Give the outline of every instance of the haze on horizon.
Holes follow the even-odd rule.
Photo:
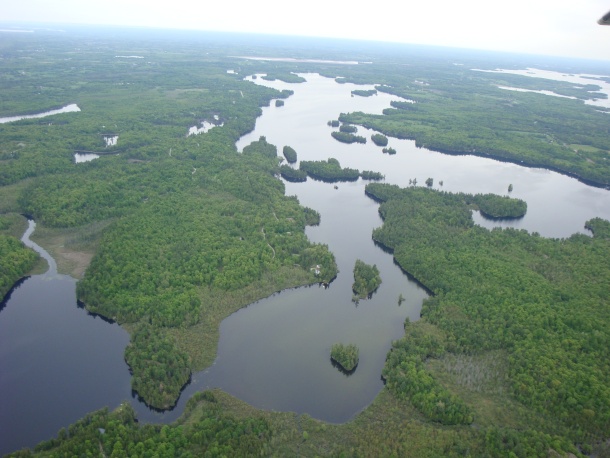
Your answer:
[[[5,2],[0,7],[0,17],[4,23],[22,23],[89,24],[257,33],[355,39],[390,42],[421,44],[606,60],[610,60],[610,27],[597,25],[597,20],[610,9],[608,0],[515,0],[508,5],[484,0],[434,0],[401,4],[388,0],[378,0],[369,7],[343,0],[328,1],[316,0],[287,4],[278,0],[207,2],[191,0],[176,0],[166,3],[137,0],[113,0],[86,2],[79,0],[23,0],[19,2]]]

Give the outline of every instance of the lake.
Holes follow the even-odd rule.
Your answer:
[[[0,313],[0,335],[2,339],[0,389],[3,394],[0,407],[1,453],[37,444],[90,411],[105,406],[113,408],[128,398],[143,421],[171,421],[178,417],[191,394],[206,387],[219,387],[259,408],[305,413],[330,422],[346,422],[369,404],[384,385],[379,375],[392,340],[402,336],[404,318],[417,319],[427,291],[404,275],[389,255],[373,244],[371,230],[381,224],[376,203],[364,195],[365,181],[331,184],[310,180],[305,183],[285,183],[287,194],[321,213],[321,225],[305,230],[312,242],[326,243],[336,257],[340,273],[327,289],[317,285],[280,292],[239,311],[222,321],[217,359],[211,367],[194,375],[174,410],[162,413],[152,411],[132,397],[123,351],[128,341],[127,333],[115,324],[108,323],[78,307],[74,291],[75,279],[52,272],[26,279],[9,294]],[[575,232],[587,233],[583,223],[596,215],[610,220],[610,192],[543,169],[533,169],[473,156],[450,156],[416,147],[414,141],[390,139],[389,145],[398,151],[396,155],[385,155],[374,143],[346,145],[333,139],[327,121],[338,118],[340,112],[361,111],[379,113],[398,97],[382,93],[369,97],[351,96],[351,90],[374,88],[339,83],[315,74],[302,74],[307,83],[294,84],[256,79],[254,83],[295,91],[282,107],[265,106],[254,131],[238,141],[238,150],[263,135],[281,151],[285,144],[294,147],[300,160],[339,159],[341,166],[381,172],[387,182],[405,186],[415,177],[421,186],[428,177],[434,178],[434,188],[462,192],[507,194],[508,185],[513,184],[512,196],[526,200],[529,209],[525,218],[510,222],[488,221],[475,213],[475,222],[488,227],[507,225],[538,232],[545,237],[566,237]],[[371,299],[353,303],[351,289],[353,264],[357,258],[379,267],[383,283]],[[355,343],[360,347],[360,363],[354,374],[347,377],[330,364],[330,347],[334,342]],[[360,127],[357,134],[369,138],[373,132]],[[407,297],[399,307],[398,295]]]

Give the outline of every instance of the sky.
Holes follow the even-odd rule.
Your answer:
[[[597,25],[597,20],[610,10],[610,0],[513,0],[509,2],[498,2],[487,0],[421,0],[417,1],[377,0],[364,7],[361,2],[338,0],[313,0],[294,2],[275,0],[228,0],[220,1],[186,0],[159,1],[151,0],[21,0],[3,2],[0,6],[0,21],[121,25],[223,31],[255,32],[259,33],[344,38],[422,44],[610,60],[610,26]]]

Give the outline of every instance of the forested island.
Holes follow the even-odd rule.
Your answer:
[[[370,265],[365,263],[361,260],[357,259],[354,266],[353,273],[354,281],[352,289],[358,299],[365,299],[371,295],[378,288],[382,282],[379,271],[376,265]]]
[[[359,361],[359,348],[353,344],[346,345],[339,343],[332,345],[330,356],[332,361],[338,365],[345,373],[352,373],[354,372]]]
[[[320,215],[287,194],[279,175],[290,181],[379,179],[375,172],[342,168],[338,160],[302,161],[300,170],[281,163],[277,147],[261,137],[238,153],[234,142],[253,129],[262,108],[291,95],[243,80],[243,75],[258,73],[296,85],[305,80],[296,73],[316,72],[336,79],[337,67],[332,64],[252,61],[230,57],[251,52],[270,56],[284,51],[258,42],[216,44],[220,38],[165,39],[129,35],[93,37],[93,31],[70,31],[64,35],[47,31],[3,36],[2,116],[36,113],[75,102],[83,111],[0,124],[0,295],[6,294],[16,280],[31,272],[38,258],[18,240],[26,225],[21,213],[35,217],[44,241],[59,240],[52,250],[61,271],[78,277],[77,294],[88,310],[123,325],[132,337],[124,356],[133,373],[132,388],[151,408],[171,408],[191,373],[213,364],[221,321],[234,312],[277,291],[302,285],[328,284],[338,273],[334,257],[326,245],[309,242],[304,228],[320,223]],[[473,223],[472,210],[494,219],[520,218],[528,211],[526,201],[489,194],[448,193],[426,188],[369,183],[365,193],[378,202],[383,225],[372,232],[374,241],[393,254],[397,264],[430,292],[418,321],[406,320],[404,337],[393,342],[381,375],[387,384],[371,405],[346,424],[331,424],[293,413],[258,410],[219,390],[201,392],[192,397],[179,421],[165,425],[138,423],[130,405],[93,412],[30,451],[15,452],[13,456],[456,456],[607,456],[610,431],[608,298],[610,222],[597,217],[585,222],[593,237],[578,233],[566,239],[549,239],[517,229],[488,230]],[[412,138],[417,144],[451,154],[472,154],[556,170],[597,186],[610,186],[608,115],[580,102],[595,97],[595,88],[470,70],[484,64],[476,58],[463,67],[420,53],[381,61],[371,49],[332,51],[296,49],[295,55],[341,59],[347,56],[375,65],[342,66],[338,83],[375,84],[378,90],[414,100],[416,104],[396,102],[381,115],[343,113],[340,122],[376,129],[383,137]],[[74,152],[102,150],[107,127],[120,134],[121,154],[74,165]],[[549,89],[581,100],[562,99],[498,89],[502,84],[531,89]],[[187,137],[184,132],[202,119],[217,119],[217,125],[204,134]],[[59,253],[85,258],[82,277]],[[128,63],[119,57],[129,47],[147,57]],[[367,140],[341,130],[332,134],[339,142]],[[225,71],[238,65],[242,76]]]
[[[347,144],[356,143],[361,143],[363,144],[367,142],[365,137],[342,131],[337,132],[331,132],[331,136],[337,140],[343,143],[349,143]]]
[[[282,151],[284,156],[289,163],[293,163],[297,162],[297,154],[295,150],[291,147],[287,145],[285,146],[284,146]]]
[[[384,147],[387,146],[388,142],[388,138],[384,135],[380,134],[372,134],[371,139],[375,145]]]
[[[353,90],[350,92],[354,95],[360,96],[363,97],[369,97],[377,94],[377,90],[376,89],[373,89],[369,90]]]

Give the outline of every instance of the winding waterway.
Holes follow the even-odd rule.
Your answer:
[[[129,339],[127,332],[117,325],[94,316],[78,306],[75,289],[77,280],[69,276],[58,274],[55,262],[50,254],[29,239],[35,228],[35,223],[29,220],[29,226],[22,239],[26,245],[36,250],[50,265],[46,273],[29,277],[17,283],[0,304],[0,415],[0,454],[4,454],[55,436],[60,428],[67,426],[88,412],[107,406],[116,407],[120,400],[131,398],[130,375],[122,356]]]
[[[210,368],[194,375],[173,411],[162,413],[152,411],[131,396],[128,369],[122,357],[129,336],[119,327],[79,309],[75,295],[75,279],[57,274],[51,258],[41,247],[35,247],[52,265],[47,273],[30,277],[14,287],[0,309],[0,438],[0,454],[38,443],[92,410],[130,400],[142,421],[173,421],[182,411],[185,403],[196,390],[216,386],[260,408],[305,413],[332,422],[345,422],[367,406],[383,386],[380,375],[391,341],[402,336],[404,318],[417,319],[426,292],[399,270],[390,256],[372,243],[371,230],[381,224],[377,211],[378,205],[364,195],[365,182],[330,184],[309,180],[305,183],[285,183],[287,195],[296,195],[301,203],[321,213],[321,225],[306,229],[310,241],[326,243],[335,255],[341,272],[328,289],[316,286],[283,291],[240,310],[222,322],[217,360]],[[584,222],[597,215],[610,220],[610,191],[589,186],[553,172],[471,156],[449,156],[416,147],[413,141],[390,139],[389,145],[398,151],[396,155],[386,155],[373,143],[347,145],[333,140],[327,121],[338,117],[341,112],[361,111],[378,114],[398,97],[382,93],[369,97],[351,96],[351,90],[373,88],[339,83],[315,74],[304,74],[307,83],[294,84],[256,79],[255,83],[295,91],[282,107],[266,106],[253,131],[238,142],[238,150],[263,135],[281,151],[284,145],[293,146],[301,160],[339,159],[342,166],[382,172],[387,182],[405,186],[415,177],[421,185],[428,177],[434,178],[434,187],[450,191],[506,194],[509,183],[514,186],[511,195],[528,201],[528,214],[522,219],[509,223],[490,222],[475,214],[476,222],[485,226],[510,225],[552,237],[566,237],[577,231],[585,233]],[[357,258],[379,267],[383,283],[372,298],[356,304],[351,301],[352,267]],[[329,357],[330,346],[337,341],[357,343],[361,352],[360,363],[354,375],[346,376],[331,365]],[[369,138],[372,132],[360,127],[358,134]],[[32,222],[23,239],[28,243]],[[399,306],[398,295],[408,299]]]
[[[34,114],[22,115],[7,117],[0,117],[0,123],[7,123],[17,121],[24,119],[32,119],[41,118],[58,114],[73,112],[77,112],[81,111],[79,107],[75,104],[70,104],[61,108],[39,113]]]

